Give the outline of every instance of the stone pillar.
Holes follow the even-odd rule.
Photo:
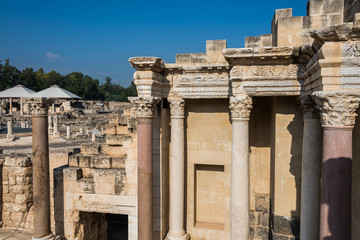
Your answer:
[[[231,211],[231,240],[248,240],[250,237],[250,230],[249,209],[250,205],[249,196],[249,121],[252,104],[252,99],[247,95],[239,95],[230,98],[230,104],[232,127],[232,154],[231,177],[231,201],[230,205]]]
[[[184,208],[185,190],[184,186],[185,182],[185,178],[184,177],[185,173],[184,142],[184,113],[185,101],[182,99],[169,99],[170,104],[171,122],[171,148],[170,171],[170,228],[168,233],[166,239],[171,240],[180,240],[189,239],[189,235],[184,231]]]
[[[51,113],[54,114],[55,114],[56,110],[55,109],[55,105],[56,104],[52,103],[52,109]]]
[[[340,91],[338,92],[316,92],[311,95],[316,102],[321,112],[321,120],[323,128],[323,145],[322,168],[321,196],[320,217],[320,229],[319,240],[332,239],[351,239],[351,194],[352,172],[352,131],[355,124],[356,113],[355,112],[359,105],[360,99],[360,93]]]
[[[47,125],[48,127],[47,109],[49,106],[49,101],[42,98],[31,100],[32,108],[32,126],[33,124],[32,133],[33,165],[33,195],[34,217],[34,225],[33,240],[54,239],[51,232],[50,217],[50,190],[49,167],[49,153],[48,132]]]
[[[20,114],[23,115],[24,115],[23,105],[23,101],[20,97],[19,104],[20,102]]]
[[[13,129],[12,120],[11,118],[7,123],[7,141],[11,141],[14,140],[14,136],[15,137],[13,133]]]
[[[138,128],[137,138],[138,154],[138,239],[147,240],[153,240],[153,168],[153,164],[152,160],[153,150],[152,141],[153,143],[152,126],[152,121],[154,108],[157,101],[151,97],[144,98],[129,98],[133,105],[133,110],[137,118]]]
[[[9,98],[9,106],[10,104],[9,109],[9,114],[12,115],[13,114],[12,107],[12,98]]]
[[[300,235],[301,239],[314,240],[318,240],[319,236],[320,199],[321,185],[320,187],[321,171],[321,163],[322,149],[320,144],[322,140],[322,132],[320,120],[320,112],[315,108],[316,104],[313,101],[310,96],[301,96],[301,103],[303,110],[304,127],[303,130],[302,168],[301,187],[301,212]]]
[[[54,124],[53,136],[54,138],[58,138],[60,137],[60,133],[58,131],[58,117],[57,115],[53,115],[53,126]]]
[[[71,134],[70,130],[70,126],[66,126],[66,139],[70,139]]]
[[[92,142],[95,142],[96,140],[96,133],[94,132],[92,132]]]
[[[48,117],[48,124],[49,128],[48,126],[49,133],[52,133],[53,129],[53,117],[54,116],[50,115]]]

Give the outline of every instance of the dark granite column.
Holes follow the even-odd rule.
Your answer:
[[[51,232],[50,215],[50,190],[49,167],[49,154],[48,131],[48,118],[47,113],[50,102],[48,99],[40,98],[30,100],[32,108],[32,137],[33,171],[33,194],[34,216],[34,225],[33,240],[37,240],[54,239],[54,238]]]
[[[131,98],[130,100],[133,105],[133,110],[137,118],[138,125],[137,128],[137,135],[138,143],[137,141],[138,157],[138,239],[147,240],[153,240],[153,168],[152,162],[153,152],[153,148],[152,144],[153,140],[152,127],[152,121],[154,109],[156,103],[155,98]]]
[[[347,92],[315,92],[312,95],[318,106],[321,111],[321,118],[323,129],[323,145],[322,168],[321,200],[320,213],[320,240],[331,240],[329,239],[340,240],[351,239],[351,208],[352,156],[352,132],[355,121],[356,114],[355,112],[359,105],[359,93]]]

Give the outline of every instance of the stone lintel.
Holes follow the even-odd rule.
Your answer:
[[[329,91],[325,92],[323,91],[315,92],[311,95],[315,102],[316,102],[317,106],[321,113],[321,121],[324,126],[354,126],[356,117],[357,116],[356,111],[359,106],[360,100],[360,91]]]
[[[129,61],[133,68],[134,68],[138,71],[150,71],[159,72],[159,73],[163,70],[165,66],[164,63],[161,58],[155,57],[133,57],[129,59]]]
[[[277,61],[284,62],[282,61],[290,62],[292,61],[292,57],[294,50],[292,47],[262,47],[258,48],[239,48],[227,49],[223,50],[223,54],[225,58],[230,64],[234,64],[234,63],[247,65],[252,64],[259,62],[267,62],[270,60],[273,62],[279,62]]]

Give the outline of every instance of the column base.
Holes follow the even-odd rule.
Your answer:
[[[61,237],[59,236],[55,236],[52,234],[49,235],[41,238],[38,238],[32,237],[32,240],[61,240]]]
[[[10,142],[14,140],[15,139],[15,135],[11,134],[12,135],[7,135],[6,138],[8,142]]]
[[[182,233],[171,233],[169,232],[164,240],[188,240],[190,239],[190,235],[189,234],[184,232]]]
[[[60,138],[60,133],[58,132],[53,132],[53,137],[56,138]]]

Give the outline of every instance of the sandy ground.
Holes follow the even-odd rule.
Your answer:
[[[31,233],[26,231],[13,229],[8,229],[0,228],[0,239],[3,240],[31,240],[32,238],[32,237]]]

